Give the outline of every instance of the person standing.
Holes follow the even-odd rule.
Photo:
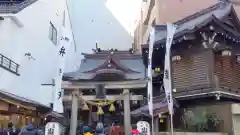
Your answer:
[[[35,128],[33,124],[28,124],[30,125],[25,126],[19,134],[20,135],[42,135],[37,128]]]
[[[93,135],[91,132],[91,130],[89,126],[83,126],[82,131],[83,131],[83,135]]]
[[[109,131],[109,135],[124,135],[124,133],[121,127],[115,123],[116,124],[113,124]]]
[[[95,131],[96,135],[107,135],[104,133],[104,129],[105,129],[103,124],[104,123],[101,122],[97,123],[97,125]]]
[[[13,130],[13,125],[10,121],[10,123],[8,123],[8,127],[6,131],[7,133],[7,135],[13,135],[14,129]]]
[[[137,128],[137,125],[133,124],[135,125],[132,125],[132,129],[130,135],[141,135],[141,134]]]

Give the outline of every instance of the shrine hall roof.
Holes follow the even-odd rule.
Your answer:
[[[189,16],[185,18],[174,23],[175,24],[177,25],[177,29],[175,34],[175,38],[176,37],[185,33],[189,31],[191,31],[195,29],[200,25],[206,24],[209,19],[211,19],[215,18],[220,20],[224,17],[231,12],[232,8],[232,4],[228,2],[220,2],[208,8],[196,13]],[[156,26],[156,31],[155,42],[156,44],[160,43],[165,42],[165,40],[167,33],[166,25],[160,25]]]
[[[83,54],[85,58],[81,60],[80,68],[76,71],[74,72],[64,73],[64,78],[66,78],[69,80],[92,80],[97,74],[101,74],[110,73],[120,74],[124,76],[125,80],[133,80],[144,79],[145,77],[145,67],[143,63],[142,55],[139,53],[140,54],[134,53],[129,52],[131,51],[126,51],[108,50],[110,51],[106,51],[96,52],[92,54]]]
[[[33,104],[35,106],[39,106],[43,107],[48,108],[50,109],[51,108],[47,106],[40,103],[36,101],[34,101],[30,99],[19,96],[8,92],[5,90],[0,90],[0,95],[5,96],[12,99],[19,101],[21,103]]]

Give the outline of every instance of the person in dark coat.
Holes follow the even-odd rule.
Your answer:
[[[104,132],[105,129],[103,124],[104,123],[100,122],[98,124],[97,122],[96,131],[95,129],[96,135],[106,135]]]
[[[8,127],[6,132],[7,132],[8,135],[18,135],[19,132],[18,132],[13,123],[8,123]]]
[[[83,126],[82,130],[83,134],[84,135],[93,135],[91,132],[91,128],[88,126]]]
[[[33,126],[35,125],[30,124],[26,126],[25,126],[19,134],[20,135],[41,135],[38,130],[38,129]]]
[[[122,129],[119,125],[115,124],[113,124],[111,128],[109,130],[109,134],[107,135],[124,135],[124,133]]]

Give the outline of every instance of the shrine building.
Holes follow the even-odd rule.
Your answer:
[[[117,121],[124,126],[124,130],[127,135],[130,131],[131,127],[131,118],[130,111],[139,108],[144,100],[144,95],[146,95],[146,83],[147,85],[146,76],[146,69],[143,62],[142,55],[135,52],[131,49],[125,51],[121,51],[116,49],[106,50],[102,50],[98,48],[91,54],[87,54],[83,53],[84,58],[82,59],[80,67],[77,71],[64,74],[63,81],[64,95],[63,99],[64,103],[65,113],[69,115],[69,119],[71,116],[71,134],[75,134],[76,132],[77,123],[89,124],[93,124],[98,121],[102,121],[106,124],[112,125],[111,124]]]
[[[26,125],[31,123],[35,125],[44,125],[46,120],[47,114],[51,114],[51,108],[35,101],[9,93],[5,91],[0,90],[0,128],[3,129],[8,128],[8,124],[11,123],[13,124],[16,129],[20,129]]]
[[[171,66],[173,86],[173,95],[175,103],[174,108],[174,131],[195,132],[218,132],[227,133],[234,132],[235,134],[239,134],[240,107],[238,103],[240,102],[240,23],[232,4],[226,1],[227,2],[220,2],[208,8],[191,15],[174,23],[178,26],[173,41],[171,49]],[[164,101],[165,97],[164,89],[162,85],[162,81],[164,68],[164,62],[166,38],[167,29],[166,25],[156,25],[155,40],[153,55],[153,78],[154,97],[154,114],[156,119],[155,122],[155,131],[158,132],[169,131],[169,117],[167,111],[167,105]],[[145,64],[147,68],[148,45],[143,45],[142,51]],[[146,107],[142,107],[139,109],[132,112],[136,114],[140,112],[144,112],[147,113]]]

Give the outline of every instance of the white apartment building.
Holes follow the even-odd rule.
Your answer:
[[[61,27],[63,26],[71,29],[68,13],[65,0],[7,0],[3,1],[0,1],[0,51],[0,90],[2,90],[16,95],[34,100],[49,106],[52,101],[52,93],[53,89],[52,83],[52,79],[56,74],[57,64],[54,62],[57,57],[58,47],[58,43],[61,32]],[[73,41],[68,57],[70,59],[75,58],[76,47]],[[72,71],[75,67],[74,62],[70,62],[67,60],[67,64],[65,71]],[[40,85],[42,84],[50,84],[48,85]]]
[[[142,0],[67,0],[73,31],[76,44],[81,47],[81,52],[88,53],[92,52],[92,50],[95,46],[97,41],[99,47],[103,49],[115,48],[120,50],[132,48],[133,38],[133,32],[136,26],[136,21],[139,19]]]
[[[0,2],[0,76],[0,90],[2,90],[16,95],[34,100],[46,105],[49,105],[52,101],[52,93],[54,89],[52,78],[53,79],[57,72],[57,65],[55,61],[58,55],[58,42],[61,32],[61,28],[63,25],[71,30],[72,27],[74,41],[68,53],[65,71],[67,72],[75,70],[80,65],[81,57],[81,52],[90,53],[98,42],[98,47],[105,49],[111,48],[124,49],[128,49],[132,47],[133,39],[133,31],[136,26],[136,22],[139,18],[142,0],[88,0],[86,1],[80,0],[6,0]]]

